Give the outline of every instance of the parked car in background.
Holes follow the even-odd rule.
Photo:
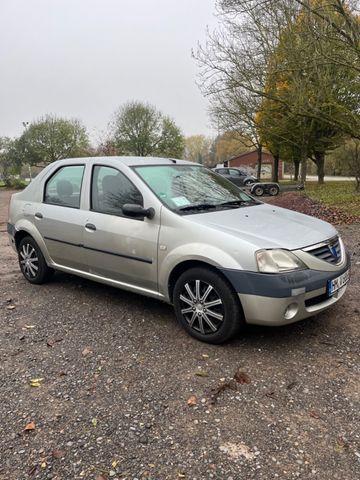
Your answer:
[[[257,178],[245,171],[237,168],[223,167],[219,167],[212,170],[230,180],[233,183],[238,186],[248,186],[258,181]]]
[[[142,157],[98,157],[62,160],[51,163],[23,191],[12,195],[7,230],[11,244],[18,255],[20,269],[28,282],[38,285],[48,280],[56,269],[106,284],[173,303],[177,318],[188,333],[199,340],[211,343],[221,343],[233,337],[248,323],[267,325],[283,325],[303,319],[327,309],[343,296],[349,276],[349,257],[337,232],[330,224],[296,212],[265,204],[251,197],[226,179],[199,164],[178,160]]]

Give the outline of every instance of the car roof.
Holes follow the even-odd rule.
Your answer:
[[[71,158],[65,159],[58,161],[62,164],[70,164],[75,161],[78,162],[98,162],[105,163],[117,161],[127,166],[144,165],[172,165],[177,164],[198,165],[200,164],[184,160],[170,158],[152,157],[121,156],[102,156],[100,157],[85,157]]]

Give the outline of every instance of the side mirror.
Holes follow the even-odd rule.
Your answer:
[[[152,219],[153,218],[155,214],[155,210],[151,207],[147,209],[143,208],[141,205],[135,204],[124,204],[122,208],[122,212],[126,215],[130,217],[137,218],[142,218],[146,217],[150,219]]]

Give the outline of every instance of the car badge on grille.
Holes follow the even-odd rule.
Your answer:
[[[338,257],[338,255],[337,250],[335,245],[329,245],[329,249],[333,257],[337,259]]]

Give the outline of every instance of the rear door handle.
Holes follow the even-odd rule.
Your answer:
[[[43,217],[42,213],[38,212],[36,213],[35,214],[35,218],[40,219],[44,218]]]
[[[95,225],[91,223],[87,223],[85,226],[85,227],[87,230],[96,231],[96,227]]]

